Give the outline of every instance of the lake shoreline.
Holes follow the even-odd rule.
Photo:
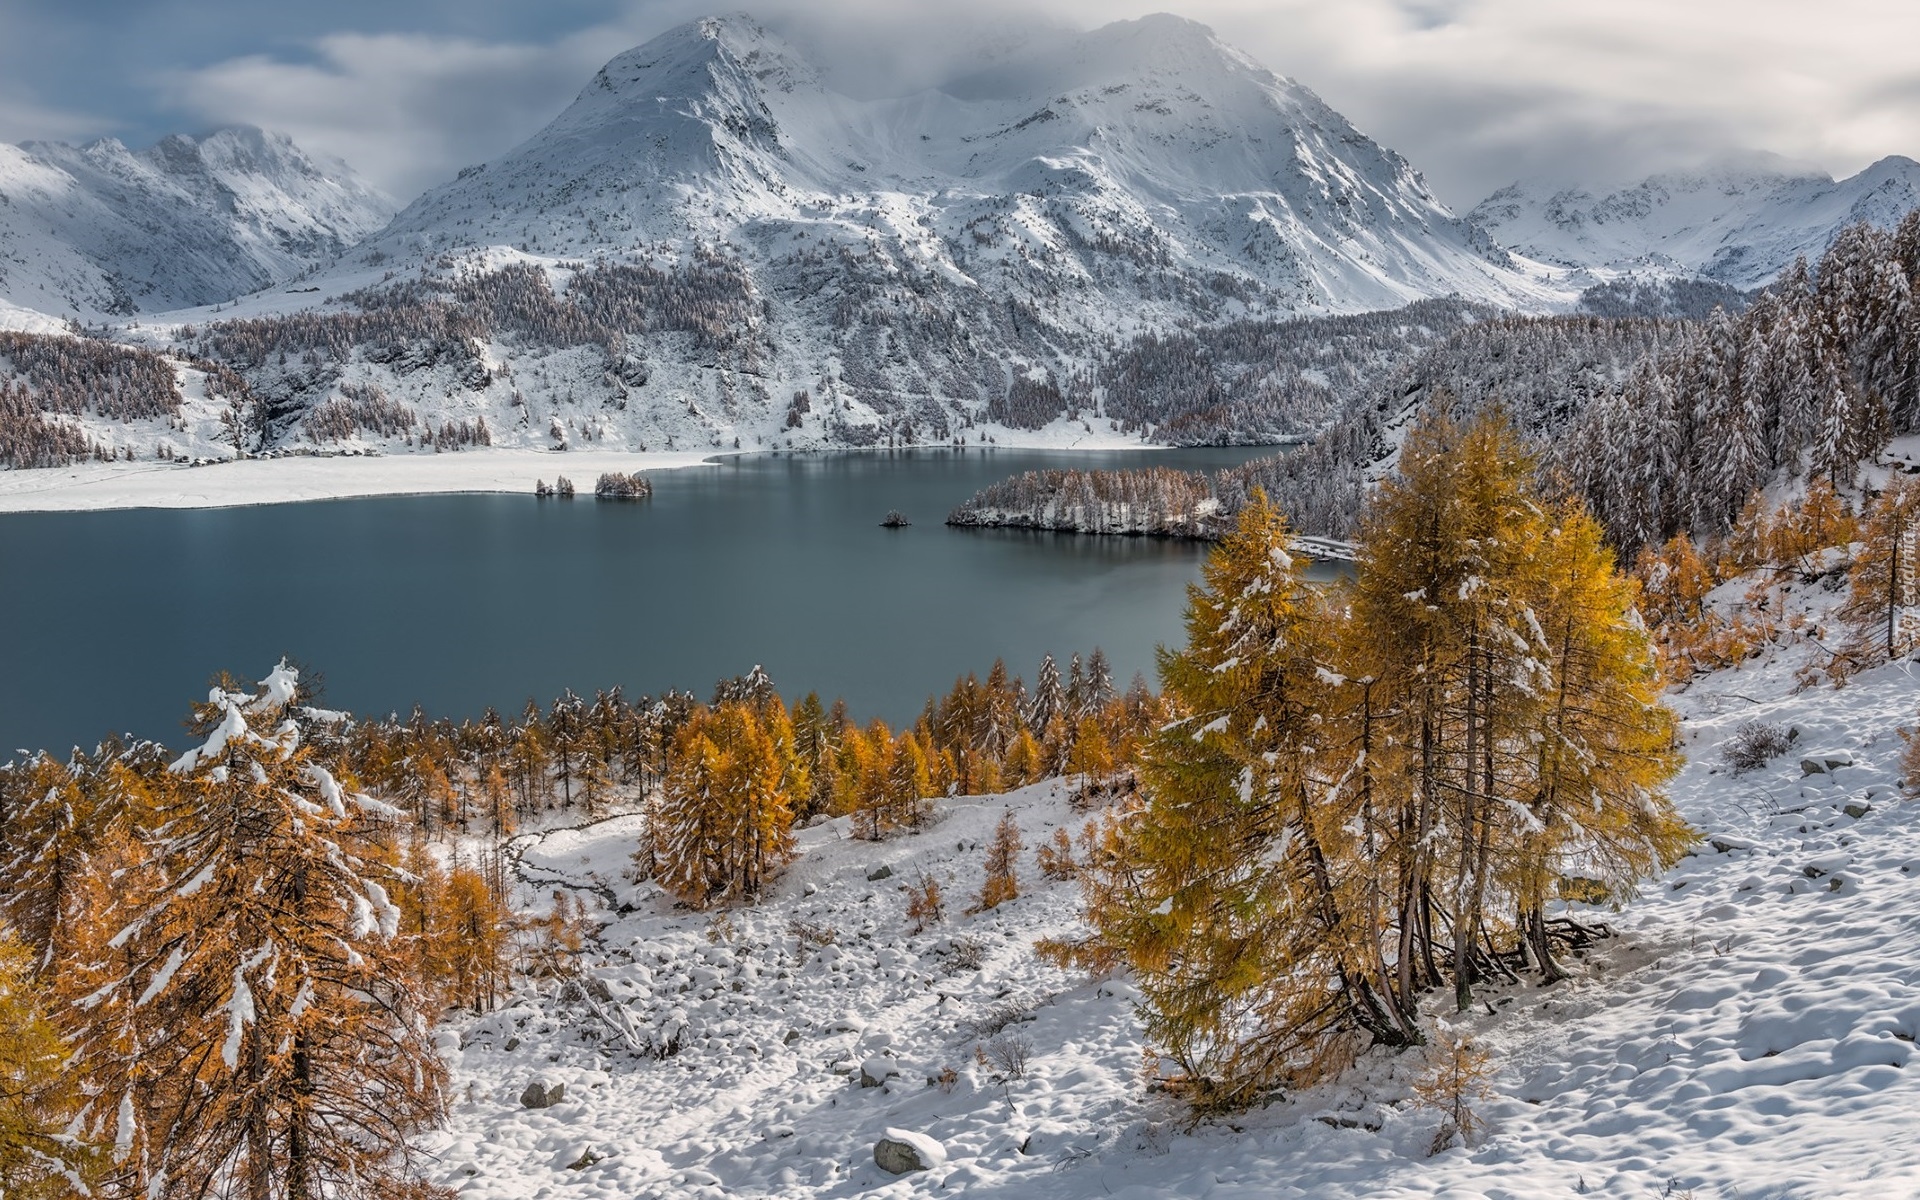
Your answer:
[[[496,448],[433,454],[286,455],[192,465],[152,462],[80,463],[64,467],[0,471],[0,513],[92,512],[137,509],[216,509],[324,500],[436,495],[534,493],[535,482],[566,475],[586,494],[600,473],[669,471],[717,465],[730,458],[770,456],[792,457],[900,452],[986,453],[1039,450],[1094,454],[1120,451],[1154,454],[1191,448],[1096,438],[1065,446],[1040,439],[1036,445],[1005,443],[984,446],[826,447],[793,450],[597,451]]]

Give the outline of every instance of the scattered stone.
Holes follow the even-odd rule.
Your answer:
[[[893,1061],[882,1056],[876,1056],[865,1060],[860,1069],[860,1087],[865,1088],[882,1087],[889,1078],[897,1077],[900,1073]]]
[[[1852,857],[1843,851],[1835,851],[1815,857],[1804,866],[1803,871],[1809,879],[1816,879],[1837,873],[1849,865]]]
[[[521,1044],[521,1040],[516,1036],[510,1036],[505,1043],[503,1048],[506,1052],[510,1053],[518,1049]]]
[[[782,1040],[784,1045],[791,1045],[801,1039],[802,1035],[797,1029],[790,1029],[785,1032]]]
[[[890,866],[883,864],[868,871],[866,877],[868,881],[878,881],[890,878],[893,873]]]
[[[1852,753],[1843,749],[1811,753],[1801,758],[1800,765],[1804,776],[1819,774],[1829,774],[1836,770],[1853,765],[1854,761]]]
[[[945,1162],[946,1154],[940,1143],[925,1135],[894,1128],[887,1128],[883,1137],[876,1144],[874,1152],[875,1162],[883,1171],[897,1175],[918,1171],[928,1170]]]
[[[565,1083],[550,1085],[537,1080],[529,1084],[521,1096],[523,1106],[530,1109],[543,1109],[551,1107],[561,1102],[565,1095]]]
[[[1869,815],[1873,810],[1872,806],[1864,800],[1854,800],[1846,803],[1843,807],[1843,812],[1850,818],[1859,819]]]

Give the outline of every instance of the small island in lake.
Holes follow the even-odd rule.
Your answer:
[[[595,497],[601,499],[627,500],[650,498],[652,490],[650,480],[638,473],[609,472],[600,475],[595,486]]]
[[[885,518],[881,523],[882,527],[891,529],[909,526],[910,522],[899,510],[889,510]]]

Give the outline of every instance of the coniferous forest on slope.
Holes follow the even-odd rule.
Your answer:
[[[1212,553],[1187,609],[1187,643],[1164,652],[1158,693],[1141,681],[1118,693],[1098,651],[1063,674],[1049,658],[1029,685],[995,669],[960,680],[909,728],[863,725],[812,695],[790,706],[759,673],[722,683],[711,697],[568,696],[509,718],[365,720],[326,710],[299,669],[283,663],[254,686],[223,678],[193,711],[191,750],[109,742],[86,754],[27,756],[0,770],[0,861],[7,926],[5,1059],[18,1085],[5,1099],[1,1166],[11,1194],[203,1195],[426,1194],[430,1170],[409,1148],[450,1103],[435,1025],[555,988],[594,1005],[581,972],[596,951],[586,896],[567,891],[539,916],[514,911],[515,829],[637,813],[628,877],[658,885],[663,902],[724,917],[775,888],[808,822],[845,817],[847,837],[883,843],[928,826],[944,797],[1000,793],[1055,775],[1069,780],[1085,825],[1036,846],[1043,876],[1076,880],[1085,898],[1085,932],[1037,947],[1062,967],[1133,979],[1148,1040],[1168,1065],[1156,1084],[1206,1114],[1331,1080],[1372,1046],[1426,1054],[1435,1013],[1470,1010],[1480,990],[1525,978],[1549,984],[1610,931],[1564,906],[1621,901],[1696,844],[1664,790],[1680,759],[1662,691],[1673,678],[1737,662],[1759,643],[1803,633],[1833,647],[1815,673],[1837,681],[1901,654],[1898,578],[1920,491],[1897,476],[1873,496],[1823,479],[1756,524],[1644,549],[1630,572],[1619,563],[1600,522],[1503,413],[1427,414],[1407,432],[1394,474],[1367,500],[1350,583],[1308,586],[1282,511],[1256,490]],[[1838,579],[1848,597],[1825,632],[1770,625],[1759,600],[1731,622],[1707,598],[1720,580]],[[1017,813],[1008,812],[977,895],[948,898],[933,877],[908,881],[910,917],[922,929],[1017,899],[1023,867]],[[1448,1047],[1453,1070],[1475,1077],[1470,1048]],[[634,1047],[655,1058],[680,1052],[670,1037]],[[796,928],[795,937],[830,944],[829,928]]]

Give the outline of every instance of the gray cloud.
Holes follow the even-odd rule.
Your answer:
[[[0,142],[18,142],[37,139],[63,141],[90,138],[110,124],[99,116],[64,110],[44,105],[32,97],[19,94],[17,90],[0,86]]]
[[[1224,39],[1313,88],[1364,130],[1406,155],[1460,209],[1515,177],[1607,184],[1745,149],[1768,150],[1845,175],[1888,153],[1920,154],[1920,118],[1911,48],[1920,42],[1920,9],[1872,0],[1747,0],[1557,0],[1174,0],[1171,8],[1214,26]],[[558,112],[608,57],[702,11],[678,0],[642,0],[540,41],[428,32],[324,35],[279,52],[259,51],[164,75],[160,93],[174,108],[209,121],[246,121],[287,131],[306,144],[341,156],[401,198],[516,143]],[[852,88],[872,93],[928,85],[961,60],[1033,28],[1093,25],[1170,6],[1166,0],[1119,9],[1104,0],[987,1],[961,8],[943,0],[779,0],[758,10],[769,23],[827,53]]]

